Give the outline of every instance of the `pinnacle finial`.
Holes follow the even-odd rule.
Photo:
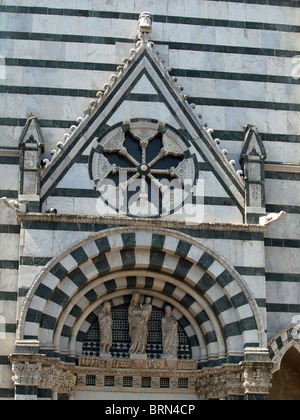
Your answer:
[[[137,37],[144,42],[149,42],[151,38],[152,29],[153,17],[149,12],[143,12],[139,17],[139,24]]]

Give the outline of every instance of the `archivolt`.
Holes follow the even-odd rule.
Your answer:
[[[204,360],[242,355],[244,348],[248,346],[265,347],[263,323],[255,300],[243,279],[225,259],[202,243],[186,235],[163,229],[153,229],[147,232],[144,228],[134,229],[129,227],[104,231],[76,244],[52,260],[43,270],[32,285],[24,304],[19,322],[18,339],[38,339],[42,348],[74,356],[78,356],[83,334],[90,324],[91,313],[95,315],[104,301],[116,299],[138,290],[158,300],[168,302],[176,308],[178,320],[181,316],[190,323],[184,326],[200,349],[194,349],[194,357]]]

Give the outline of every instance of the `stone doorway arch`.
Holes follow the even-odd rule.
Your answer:
[[[286,350],[280,361],[280,367],[273,375],[272,383],[272,387],[269,394],[269,400],[296,400],[300,401],[300,346],[292,344]]]
[[[158,306],[167,303],[175,309],[177,319],[182,322],[183,327],[190,340],[192,357],[189,375],[196,396],[196,378],[200,369],[212,369],[234,363],[239,371],[239,364],[245,360],[246,349],[266,349],[263,323],[256,301],[244,280],[222,256],[204,244],[184,234],[165,229],[153,228],[149,230],[143,227],[135,228],[128,227],[105,230],[75,244],[47,264],[34,282],[27,296],[20,316],[16,346],[18,353],[22,347],[36,355],[26,355],[23,364],[14,363],[15,370],[32,365],[37,373],[34,383],[36,387],[62,390],[71,395],[76,389],[77,364],[82,354],[82,345],[86,334],[98,313],[102,304],[107,301],[121,303],[133,293],[150,296]],[[113,368],[106,364],[103,370],[96,360],[96,368],[109,373]],[[54,369],[52,382],[47,380],[48,369]],[[177,387],[186,380],[186,376],[176,378]],[[65,380],[57,386],[62,369]],[[86,360],[84,369],[95,369]],[[114,366],[121,366],[123,362],[117,361]],[[144,369],[150,366],[146,360]],[[141,380],[139,373],[135,381]],[[38,355],[38,363],[33,362]],[[12,362],[20,359],[13,357]],[[101,387],[105,383],[102,377]]]
[[[300,400],[300,351],[299,330],[298,325],[293,324],[279,332],[268,344],[269,350],[271,358],[274,363],[272,383],[272,388],[270,389],[269,400]]]

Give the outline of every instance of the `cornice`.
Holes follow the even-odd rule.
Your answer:
[[[26,222],[65,223],[72,224],[87,224],[132,227],[144,227],[148,229],[152,227],[159,228],[174,229],[178,230],[185,229],[203,231],[228,231],[266,233],[267,227],[260,225],[239,224],[223,223],[211,222],[213,223],[189,223],[184,221],[178,220],[157,219],[122,217],[115,216],[111,217],[107,216],[96,216],[74,215],[35,213],[28,213],[26,214],[18,214],[18,220],[19,224]]]

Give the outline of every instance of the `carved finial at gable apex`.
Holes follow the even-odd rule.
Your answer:
[[[153,16],[148,12],[142,12],[140,16],[139,17],[139,24],[138,28],[137,39],[147,43],[148,42],[150,41],[151,37],[152,30]]]

